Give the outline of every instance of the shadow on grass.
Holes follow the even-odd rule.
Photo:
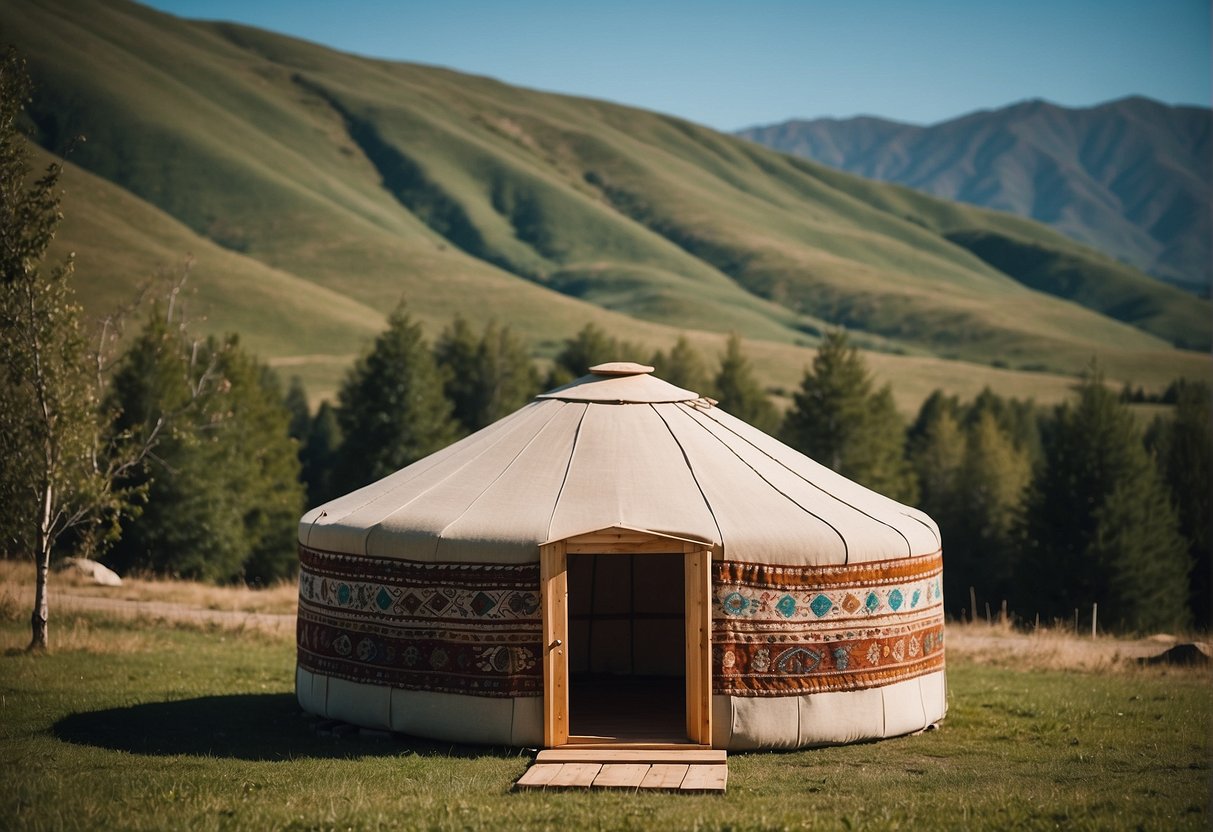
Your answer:
[[[56,737],[67,742],[147,755],[192,755],[260,761],[312,758],[352,758],[414,755],[470,758],[477,757],[513,757],[523,753],[516,749],[439,743],[396,734],[385,737],[366,737],[355,733],[337,738],[316,735],[313,721],[304,717],[292,693],[227,695],[145,704],[74,714],[57,721],[52,729]]]

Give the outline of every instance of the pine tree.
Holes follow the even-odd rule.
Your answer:
[[[1069,618],[1075,608],[1087,615],[1093,603],[1100,604],[1099,619],[1131,629],[1184,625],[1189,619],[1187,594],[1174,588],[1186,586],[1189,560],[1156,468],[1146,453],[1133,415],[1103,383],[1102,376],[1095,369],[1083,380],[1077,403],[1059,406],[1049,427],[1045,463],[1034,476],[1026,498],[1023,526],[1024,566],[1019,572],[1021,586],[1018,607],[1025,612],[1038,611],[1042,617]],[[1149,610],[1128,596],[1149,599]]]
[[[873,392],[873,381],[858,350],[849,344],[845,332],[833,331],[825,336],[814,358],[811,369],[806,369],[800,388],[793,396],[793,405],[784,418],[783,437],[788,444],[845,476],[897,500],[913,503],[917,496],[917,486],[912,469],[905,457],[905,427],[896,409],[889,386]]]
[[[969,570],[965,568],[970,557],[969,547],[963,536],[967,527],[963,515],[959,480],[965,453],[965,439],[952,407],[940,406],[946,399],[931,397],[924,404],[915,423],[919,433],[911,452],[911,463],[917,474],[921,495],[919,506],[934,519],[940,529],[947,567],[944,571],[944,598],[956,609],[967,607]]]
[[[302,382],[298,376],[293,376],[283,402],[290,416],[289,435],[301,445],[305,440],[309,432],[311,417],[307,394]]]
[[[1017,448],[1013,439],[999,424],[992,413],[984,412],[968,430],[963,461],[956,482],[957,505],[956,539],[949,541],[945,582],[949,580],[948,571],[953,572],[950,582],[960,594],[952,598],[967,598],[969,586],[995,604],[1008,597],[1015,567],[1014,527],[1022,509],[1024,493],[1031,477],[1031,465],[1026,451]]]
[[[467,434],[473,432],[520,408],[539,391],[539,378],[524,343],[507,327],[500,327],[491,320],[478,340],[462,317],[456,317],[450,326],[443,332],[435,346],[435,359],[446,375],[445,393],[452,403],[454,416]]]
[[[1032,400],[1006,399],[993,392],[989,387],[985,387],[966,410],[963,422],[966,429],[970,429],[980,421],[984,414],[989,413],[1005,433],[1011,437],[1017,448],[1025,452],[1033,464],[1039,461],[1043,454],[1039,414],[1035,404]]]
[[[518,409],[540,392],[540,380],[525,343],[508,326],[500,327],[491,320],[483,333],[478,349],[479,376],[481,380],[483,399],[474,424],[476,430],[498,420]]]
[[[611,361],[626,360],[621,354],[619,342],[592,322],[586,324],[572,339],[568,339],[555,360],[555,364],[546,384],[549,388],[561,385],[586,374],[591,366]]]
[[[326,399],[321,402],[309,428],[309,433],[300,451],[303,480],[306,484],[307,494],[306,504],[309,509],[315,507],[339,496],[341,492],[335,481],[335,473],[342,443],[341,431],[335,410]]]
[[[718,399],[722,408],[732,415],[767,433],[773,433],[778,425],[778,417],[776,409],[755,377],[751,363],[742,350],[742,341],[738,333],[731,333],[726,343],[726,348],[720,359],[720,367],[712,383],[713,396]]]
[[[280,381],[272,369],[258,361],[240,346],[237,338],[231,335],[220,351],[217,369],[223,381],[218,391],[226,398],[222,412],[225,422],[221,440],[227,452],[228,476],[236,481],[233,491],[241,495],[245,552],[239,577],[249,584],[258,585],[293,576],[297,568],[297,524],[303,509],[304,488],[301,482],[297,441],[289,435],[291,414],[284,406]]]
[[[1176,516],[1163,488],[1152,482],[1149,488],[1141,488],[1139,483],[1120,482],[1096,512],[1095,532],[1089,548],[1089,556],[1097,571],[1096,595],[1100,608],[1099,620],[1111,629],[1151,632],[1166,631],[1187,626],[1191,621],[1186,603],[1188,595],[1186,547],[1178,532]]]
[[[912,457],[916,455],[921,444],[930,427],[945,413],[949,415],[954,423],[958,425],[962,421],[963,413],[958,397],[946,395],[943,391],[937,389],[930,394],[920,407],[918,414],[907,432],[907,446]]]
[[[161,315],[153,316],[124,358],[112,386],[122,429],[143,432],[157,413],[175,413],[171,429],[163,437],[154,455],[131,480],[146,492],[145,506],[128,520],[126,531],[106,560],[122,571],[139,570],[205,580],[265,582],[291,575],[295,568],[295,532],[303,501],[295,441],[288,435],[290,419],[276,377],[241,349],[236,338],[194,346],[169,329]]]
[[[226,580],[240,573],[240,526],[230,491],[225,487],[222,448],[216,441],[220,425],[203,416],[201,398],[193,393],[202,386],[210,392],[220,383],[211,366],[197,361],[199,352],[191,349],[157,309],[121,360],[112,387],[119,428],[137,433],[151,430],[161,412],[175,414],[169,428],[162,437],[154,454],[143,466],[131,472],[128,482],[146,496],[141,509],[128,515],[121,538],[104,559],[120,573],[147,572],[199,579]]]
[[[708,387],[707,373],[701,356],[691,345],[685,336],[680,335],[668,355],[659,350],[654,353],[650,361],[657,376],[678,387],[695,392],[704,393]]]
[[[440,335],[434,346],[434,358],[444,378],[443,390],[452,407],[452,416],[460,425],[464,434],[475,431],[481,409],[482,393],[479,383],[478,341],[469,324],[462,316],[457,315]]]
[[[387,329],[377,337],[370,352],[358,360],[348,375],[339,393],[338,421],[344,437],[336,472],[336,484],[343,491],[353,490],[388,475],[445,446],[455,439],[457,427],[451,416],[451,405],[443,393],[443,378],[424,339],[420,325],[413,321],[402,304],[389,317]]]
[[[908,504],[917,503],[918,495],[917,481],[905,452],[905,423],[897,410],[890,385],[886,384],[872,396],[867,417],[867,441],[860,443],[852,457],[855,480],[895,500]]]
[[[1213,602],[1213,543],[1211,536],[1213,521],[1210,505],[1213,488],[1213,414],[1210,402],[1211,390],[1207,383],[1180,382],[1168,388],[1176,403],[1172,419],[1156,418],[1147,435],[1147,443],[1155,455],[1163,477],[1168,486],[1172,502],[1178,512],[1181,533],[1187,542],[1192,566],[1190,599],[1195,622],[1204,629],[1213,625],[1210,607]]]

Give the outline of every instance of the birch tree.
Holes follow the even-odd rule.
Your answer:
[[[59,181],[63,166],[54,162],[32,182],[28,145],[17,124],[32,90],[22,59],[11,49],[0,58],[0,382],[0,448],[0,496],[3,552],[31,556],[37,573],[29,650],[45,650],[48,645],[48,610],[47,585],[51,555],[59,541],[71,532],[86,541],[94,540],[120,497],[112,488],[112,460],[107,460],[100,430],[97,389],[90,367],[88,346],[69,280],[73,270],[73,256],[49,266],[43,262],[61,219]]]
[[[30,651],[45,651],[49,646],[48,581],[52,554],[67,543],[89,555],[117,537],[122,510],[135,497],[138,487],[121,484],[154,446],[166,420],[160,415],[140,434],[113,430],[112,413],[101,404],[110,369],[109,358],[121,333],[122,309],[87,332],[72,288],[73,256],[49,265],[43,262],[60,223],[62,163],[55,162],[33,180],[27,141],[19,129],[19,120],[32,90],[23,60],[11,49],[0,56],[0,403],[0,506],[0,552],[31,557],[35,568],[35,595],[31,619]]]

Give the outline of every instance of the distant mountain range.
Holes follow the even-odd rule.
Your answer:
[[[76,252],[79,289],[89,307],[105,308],[157,270],[193,255],[190,313],[210,331],[238,330],[247,345],[322,393],[330,390],[402,296],[432,335],[457,312],[478,326],[494,318],[523,332],[542,357],[589,321],[642,346],[639,361],[683,334],[712,354],[731,330],[743,335],[769,386],[794,387],[822,331],[844,325],[906,402],[938,386],[971,395],[986,382],[1014,395],[1062,396],[1071,377],[1098,356],[1111,378],[1153,385],[1208,370],[1211,306],[1037,223],[847,174],[672,117],[608,103],[532,91],[444,69],[363,58],[245,26],[184,20],[123,0],[6,0],[0,4],[0,34],[26,54],[36,88],[29,121],[43,163],[78,141],[67,157],[65,220],[55,247]]]
[[[1145,98],[1131,97],[1088,108],[1072,109],[1037,100],[973,114],[925,127],[872,118],[797,120],[743,130],[737,134],[769,147],[873,179],[897,183],[934,195],[1033,218],[1047,224],[1071,238],[1193,292],[1208,296],[1213,272],[1213,110],[1164,104]]]

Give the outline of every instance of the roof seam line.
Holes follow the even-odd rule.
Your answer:
[[[435,456],[477,437],[475,444],[469,443],[468,448],[475,449],[472,454],[452,471],[415,494],[405,502],[395,508],[375,522],[368,524],[362,536],[362,549],[364,555],[370,555],[369,546],[371,537],[375,530],[391,517],[395,516],[458,473],[485,454],[491,447],[491,443],[486,446],[485,439],[480,432],[476,432],[428,456],[409,464],[399,471],[407,470],[417,464],[426,462]],[[405,487],[438,465],[432,462],[412,477],[396,485],[384,494],[377,494],[344,516],[348,516]],[[525,423],[521,415],[532,409],[532,402],[497,423],[499,425],[509,419],[510,430],[518,429],[515,421]]]
[[[902,516],[906,517],[911,520],[920,524],[935,538],[938,544],[942,545],[942,541],[939,534],[920,518],[912,514],[901,512]]]
[[[441,529],[436,536],[435,550],[439,547],[447,531],[468,513],[492,486],[504,476],[518,459],[534,444],[538,437],[553,421],[561,408],[554,408],[552,414],[535,432],[529,440],[515,454],[505,466],[484,487],[469,503],[461,512]]]
[[[550,541],[552,525],[556,514],[559,508],[563,492],[567,484],[575,455],[582,425],[589,409],[588,404],[584,403],[575,403],[581,404],[583,409],[576,428],[570,450],[565,472],[554,502],[552,512],[549,518],[545,539]]]
[[[662,421],[683,458],[689,473],[696,485],[717,531],[717,538],[720,542],[722,552],[726,543],[710,501],[707,497],[690,462],[688,455],[662,413],[657,409],[656,404],[649,405]],[[682,402],[672,403],[677,407],[686,408]]]
[[[903,531],[890,523],[875,516],[822,487],[796,471],[720,421],[708,416],[713,422],[791,474],[825,495],[878,523],[887,527],[901,537],[906,544],[908,555],[913,556],[913,547]],[[832,472],[841,477],[837,472]]]
[[[782,496],[786,500],[799,508],[807,514],[817,519],[832,530],[837,535],[843,546],[844,552],[844,563],[849,563],[849,546],[845,537],[838,528],[823,517],[814,512],[779,488],[767,478],[732,448],[696,419],[691,419],[695,424],[731,453],[774,491]],[[738,436],[744,442],[754,446],[742,437]],[[721,424],[713,419],[714,424]]]
[[[335,518],[326,511],[325,514],[331,518],[331,522],[337,522],[355,514],[370,505],[374,503],[377,499],[381,499],[384,495],[380,494],[369,495],[361,502],[355,506],[345,511],[339,518]],[[425,462],[436,454],[431,454],[402,469],[387,475],[389,477],[399,473],[419,463]],[[367,547],[369,536],[369,527],[366,533],[362,536],[361,543],[363,555],[368,554]],[[441,453],[455,447],[455,446],[472,437],[468,436],[434,453]],[[413,480],[411,476],[409,479],[395,485],[393,489],[402,487]],[[505,418],[512,419],[527,408],[525,407]],[[424,470],[413,476],[419,476],[433,467],[433,464],[427,466]],[[359,488],[366,488],[375,484],[375,480]],[[314,527],[319,520],[319,516],[313,519],[312,526]],[[309,529],[308,536],[308,540],[306,545],[310,545],[310,541],[311,529]],[[334,501],[330,501],[317,507],[317,509],[330,504]],[[356,493],[358,489],[349,494]]]

